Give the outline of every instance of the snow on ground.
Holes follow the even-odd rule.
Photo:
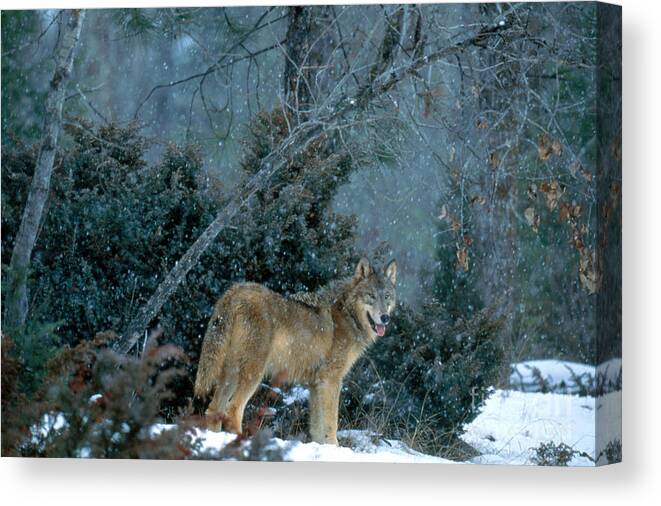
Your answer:
[[[494,464],[529,464],[534,448],[544,442],[565,443],[580,452],[584,452],[594,459],[595,437],[595,398],[553,393],[532,393],[507,390],[496,390],[487,400],[479,416],[471,423],[466,426],[466,432],[461,438],[484,455],[472,459],[473,463]],[[570,465],[585,466],[594,465],[588,458],[575,456]]]
[[[40,423],[31,427],[30,430],[32,443],[37,444],[48,436],[51,431],[58,431],[66,428],[69,424],[62,413],[45,413],[42,417]]]
[[[338,432],[338,438],[349,441],[351,447],[326,444],[310,443],[303,443],[299,441],[287,441],[277,438],[273,438],[271,444],[283,450],[284,460],[289,461],[363,462],[436,463],[454,463],[449,460],[424,454],[411,449],[401,442],[394,440],[387,440],[372,436],[368,431],[358,430],[344,430]],[[209,430],[196,429],[193,436],[202,440],[200,454],[217,453],[236,438],[235,434],[220,431],[216,432]],[[159,424],[152,428],[152,434],[156,435],[162,431],[173,429],[175,425]]]
[[[487,400],[479,416],[465,427],[466,431],[461,438],[483,454],[468,462],[475,464],[504,464],[519,465],[530,464],[535,449],[542,443],[565,443],[578,452],[583,452],[590,457],[576,455],[569,464],[575,466],[592,466],[595,453],[595,398],[563,394],[522,392],[509,390],[495,390]],[[423,454],[408,447],[400,441],[382,439],[363,430],[345,430],[338,432],[338,437],[344,446],[338,446],[273,439],[273,444],[284,451],[284,460],[299,461],[388,462],[452,463],[447,459]],[[195,435],[203,440],[201,452],[218,452],[237,437],[228,433],[197,429]],[[155,426],[155,433],[172,428],[172,424]]]
[[[307,401],[309,398],[309,389],[303,387],[298,385],[294,385],[283,397],[283,401],[286,405],[290,405],[296,402]]]

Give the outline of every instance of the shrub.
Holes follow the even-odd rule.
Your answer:
[[[159,414],[161,402],[171,394],[168,387],[172,378],[182,373],[181,361],[186,359],[178,348],[170,346],[163,347],[153,346],[148,348],[141,358],[119,355],[111,350],[109,345],[116,336],[112,333],[105,333],[71,348],[66,346],[50,361],[44,383],[23,413],[17,429],[26,437],[14,439],[12,445],[2,449],[10,455],[53,457],[139,458],[184,458],[190,454],[194,445],[184,419],[178,430],[153,433],[152,426],[162,420]],[[3,426],[10,421],[3,419]]]
[[[605,463],[610,464],[618,463],[622,461],[622,444],[620,439],[615,439],[607,443],[605,448],[601,451],[596,460],[599,464],[603,463],[604,458],[605,459]]]
[[[393,315],[393,321],[387,337],[378,342],[356,366],[347,380],[343,400],[343,415],[345,422],[365,423],[389,437],[407,440],[420,448],[428,451],[461,453],[467,451],[456,437],[463,432],[463,426],[476,417],[497,377],[502,361],[502,352],[494,340],[502,321],[494,318],[490,310],[479,311],[472,319],[451,324],[443,308],[437,304],[425,306],[422,311],[417,312],[406,306],[400,306]]]
[[[531,460],[532,463],[539,466],[567,466],[574,456],[582,454],[564,443],[557,444],[551,441],[547,443],[541,443],[539,447],[534,448],[534,454]]]

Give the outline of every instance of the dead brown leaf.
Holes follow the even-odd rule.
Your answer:
[[[469,269],[469,260],[468,251],[466,247],[461,247],[457,244],[456,258],[457,256],[457,267],[462,268],[466,271],[470,270]]]
[[[596,264],[594,252],[590,253],[587,249],[584,249],[581,254],[579,261],[579,280],[581,284],[591,295],[598,291],[600,282],[600,278],[595,266]]]
[[[540,187],[540,191],[546,194],[547,202],[547,206],[550,210],[554,210],[557,207],[559,199],[561,198],[565,190],[565,187],[556,181],[553,181],[549,183],[543,183]]]

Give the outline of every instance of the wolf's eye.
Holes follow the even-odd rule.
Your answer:
[[[385,295],[385,299],[388,300],[389,300],[393,297],[392,296],[390,293],[386,293]]]

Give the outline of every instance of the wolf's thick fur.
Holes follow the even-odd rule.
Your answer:
[[[353,277],[332,283],[315,293],[303,293],[284,297],[256,283],[243,283],[232,286],[217,302],[204,339],[195,386],[195,396],[202,397],[213,396],[207,410],[210,420],[224,419],[225,430],[240,433],[245,406],[263,378],[285,372],[287,382],[308,384],[310,388],[310,436],[316,442],[337,444],[336,434],[339,398],[342,379],[367,347],[385,332],[385,328],[395,304],[396,262],[392,260],[383,271],[375,271],[366,259],[360,259]],[[222,423],[212,423],[212,428],[220,430]]]

